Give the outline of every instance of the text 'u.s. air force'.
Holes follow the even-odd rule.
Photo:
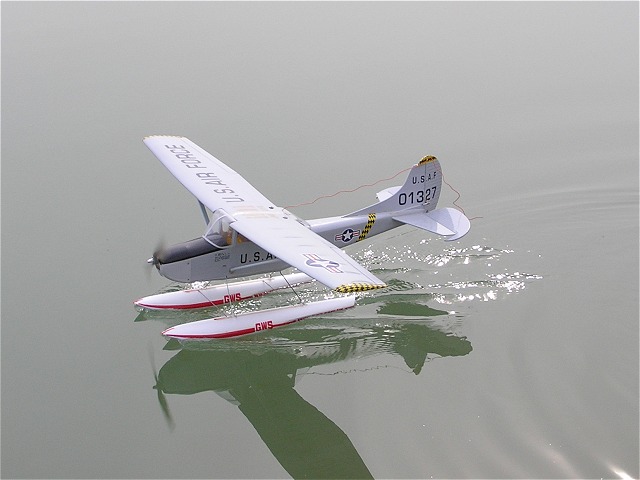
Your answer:
[[[194,169],[195,176],[204,183],[212,186],[212,192],[223,196],[219,197],[227,203],[233,203],[244,202],[244,199],[237,194],[229,185],[225,184],[215,172],[207,171],[210,167],[197,158],[195,154],[182,145],[165,145],[169,152],[187,168]]]

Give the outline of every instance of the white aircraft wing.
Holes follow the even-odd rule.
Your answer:
[[[238,210],[248,207],[260,207],[274,210],[275,206],[239,174],[188,139],[180,136],[164,136],[160,135],[147,137],[143,140],[146,145],[163,164],[198,200],[212,211],[222,208],[226,212],[232,215]]]
[[[385,287],[386,285],[348,255],[316,234],[293,218],[281,215],[267,213],[260,217],[248,214],[245,219],[239,214],[237,221],[231,223],[231,227],[239,233],[285,262],[338,292],[347,293],[362,291]]]
[[[144,138],[144,143],[165,166],[198,200],[212,211],[223,209],[230,217],[230,226],[239,233],[278,258],[331,288],[343,293],[358,292],[387,286],[345,253],[322,238],[274,205],[239,174],[185,137],[175,136],[152,136]]]

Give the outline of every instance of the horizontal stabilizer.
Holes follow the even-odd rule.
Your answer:
[[[446,241],[451,241],[459,239],[469,231],[470,227],[470,221],[464,214],[457,210],[452,208],[442,208],[426,213],[427,212],[408,213],[404,215],[393,216],[393,219],[401,222],[407,224],[444,236]]]
[[[376,194],[376,196],[379,202],[381,202],[389,198],[393,197],[401,188],[401,186],[394,186],[396,187],[391,187],[381,191]]]

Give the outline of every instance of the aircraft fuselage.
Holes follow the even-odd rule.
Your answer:
[[[289,268],[288,264],[274,256],[254,243],[241,237],[234,238],[230,245],[225,245],[218,239],[200,237],[190,241],[168,247],[155,262],[160,274],[174,281],[189,283],[199,281],[221,280],[279,271]],[[372,213],[358,216],[324,218],[306,222],[311,230],[335,246],[343,248],[403,224],[393,219],[390,213]],[[340,269],[339,265],[315,256],[310,248],[307,264],[327,269]],[[264,235],[269,235],[268,230]]]

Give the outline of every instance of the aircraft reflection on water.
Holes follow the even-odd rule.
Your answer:
[[[415,375],[419,374],[428,358],[468,355],[473,348],[466,338],[446,333],[424,321],[448,313],[422,305],[401,301],[387,301],[376,310],[381,316],[375,319],[328,317],[308,324],[303,328],[289,328],[262,333],[245,340],[239,339],[187,342],[169,341],[164,350],[179,350],[157,373],[155,386],[162,409],[170,425],[172,421],[165,394],[190,395],[211,390],[239,407],[283,468],[294,478],[373,478],[348,436],[331,420],[295,391],[296,378],[315,367],[378,354],[400,355],[408,367]]]

